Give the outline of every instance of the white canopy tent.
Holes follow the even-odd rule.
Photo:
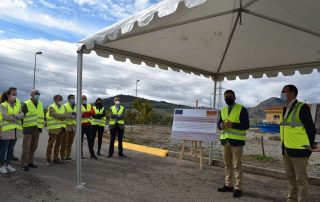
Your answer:
[[[157,66],[162,69],[168,69],[201,75],[210,78],[214,81],[214,91],[216,96],[216,83],[226,78],[230,80],[236,79],[237,75],[241,79],[248,79],[250,75],[254,78],[261,78],[264,74],[268,77],[276,77],[280,72],[284,75],[293,75],[297,70],[302,74],[309,74],[316,68],[320,73],[320,0],[164,0],[159,3],[97,33],[82,40],[82,44],[78,51],[78,67],[77,100],[81,100],[82,78],[82,61],[83,53],[87,54],[94,50],[99,56],[108,58],[112,55],[115,60],[124,62],[128,59],[135,64],[139,64],[143,62],[147,65],[153,67]],[[81,161],[80,152],[81,116],[77,116],[77,184],[81,186]],[[82,111],[79,104],[77,110]],[[214,97],[214,106],[217,101]]]

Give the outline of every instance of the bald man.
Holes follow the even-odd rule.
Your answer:
[[[31,98],[25,101],[22,107],[22,111],[26,117],[23,120],[23,135],[24,133],[21,162],[22,164],[22,170],[27,171],[31,168],[36,168],[37,166],[33,163],[34,155],[38,145],[39,135],[42,131],[44,124],[44,112],[42,103],[39,100],[40,96],[40,92],[37,90],[31,90]]]

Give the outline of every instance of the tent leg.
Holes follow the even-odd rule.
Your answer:
[[[218,81],[214,80],[214,91],[213,95],[214,93],[213,102],[213,108],[216,109],[216,94],[217,82]],[[212,165],[212,155],[213,143],[214,142],[210,141],[209,156],[209,160],[208,165]]]
[[[76,103],[77,101],[76,108],[76,114],[77,112],[76,121],[76,128],[77,126],[76,133],[76,178],[77,188],[82,188],[86,184],[82,182],[81,175],[81,158],[82,160],[81,153],[81,144],[82,146],[81,140],[81,136],[82,132],[81,123],[82,111],[81,106],[82,86],[82,78],[83,58],[83,53],[80,51],[78,51],[77,66],[77,92]]]

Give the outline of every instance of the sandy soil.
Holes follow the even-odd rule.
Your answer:
[[[244,148],[244,163],[251,165],[270,168],[278,170],[284,170],[283,166],[280,141],[278,140],[272,140],[274,137],[279,138],[279,134],[259,133],[254,130],[250,130],[247,135],[246,145]],[[142,131],[140,126],[134,126],[132,134],[130,131],[130,126],[128,126],[126,130],[126,141],[132,142],[134,143],[152,146],[167,149],[173,151],[179,151],[181,147],[181,141],[171,140],[171,127],[166,127],[158,126],[154,128],[147,129],[144,125]],[[320,153],[313,153],[310,158],[309,162],[308,173],[311,176],[315,176],[320,177]],[[220,142],[217,138],[213,145],[213,158],[218,159],[223,159],[222,155]],[[264,150],[267,157],[265,160],[258,158],[262,155],[261,136],[264,140]],[[204,156],[208,156],[209,150],[209,144],[204,144]],[[190,150],[190,144],[188,148],[187,146],[187,151]],[[107,133],[105,137],[108,137]]]

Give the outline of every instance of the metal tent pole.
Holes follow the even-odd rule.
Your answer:
[[[217,89],[216,91],[217,85],[217,81],[215,78],[214,83],[214,91],[213,96],[214,94],[213,99],[213,107],[215,110],[216,106],[216,93]],[[212,155],[213,143],[214,142],[210,141],[209,157],[209,160],[208,165],[212,165]]]
[[[81,135],[82,131],[81,124],[82,110],[81,106],[82,86],[82,79],[83,59],[83,54],[81,50],[78,51],[77,66],[77,92],[76,103],[77,101],[76,108],[76,115],[77,113],[76,120],[76,128],[77,126],[76,133],[76,174],[77,188],[82,188],[86,184],[82,182],[81,175],[81,158],[82,160],[81,153],[81,144],[82,146],[81,139]]]

